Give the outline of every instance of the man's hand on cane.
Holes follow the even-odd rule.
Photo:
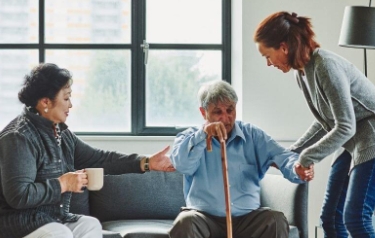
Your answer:
[[[207,122],[204,126],[204,131],[207,135],[207,137],[215,137],[220,141],[225,141],[227,138],[227,132],[225,127],[223,123],[219,121],[220,122]]]
[[[204,126],[204,131],[207,135],[206,142],[208,151],[212,151],[212,147],[211,144],[212,137],[216,137],[220,142],[225,141],[227,138],[227,133],[225,127],[223,123],[219,121],[220,122],[206,122],[206,124]]]

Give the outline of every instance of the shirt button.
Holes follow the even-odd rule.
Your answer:
[[[231,205],[234,205],[234,203],[231,203]]]
[[[58,160],[59,163],[61,163],[61,160]]]
[[[60,207],[62,208],[63,206],[61,203]]]

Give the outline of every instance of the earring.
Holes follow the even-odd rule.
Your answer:
[[[48,108],[46,108],[44,109],[45,113],[48,113]]]

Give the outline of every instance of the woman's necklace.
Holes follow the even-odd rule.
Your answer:
[[[61,131],[59,125],[60,124],[54,124],[55,137],[57,142],[58,146],[61,146],[61,139],[62,141],[61,136]]]

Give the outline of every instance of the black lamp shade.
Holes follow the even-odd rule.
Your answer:
[[[341,30],[339,41],[339,46],[358,48],[371,48],[375,49],[375,7],[355,6],[348,6],[345,8],[344,15]]]

